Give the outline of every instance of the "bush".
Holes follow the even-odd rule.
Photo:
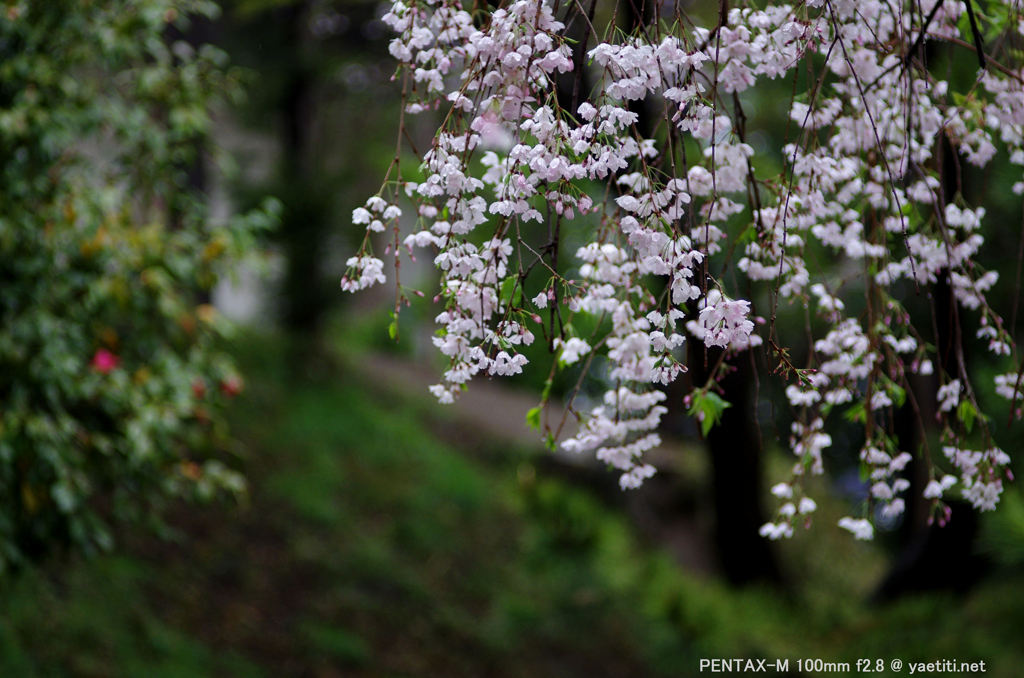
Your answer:
[[[223,54],[210,46],[195,47],[172,36],[185,34],[190,16],[213,16],[216,4],[191,0],[58,0],[8,3],[0,20],[0,311],[0,572],[65,546],[88,552],[110,546],[110,522],[153,515],[162,498],[198,492],[208,497],[220,488],[241,492],[245,482],[222,461],[224,434],[217,413],[222,401],[238,392],[243,382],[215,344],[224,327],[213,308],[202,301],[229,259],[251,247],[256,231],[273,221],[274,205],[223,225],[209,222],[188,173],[202,162],[211,127],[210,106],[218,97],[238,93],[238,74],[226,69]]]

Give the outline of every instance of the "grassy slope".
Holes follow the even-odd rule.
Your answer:
[[[633,548],[627,526],[581,492],[537,478],[521,483],[516,472],[522,458],[485,449],[456,451],[438,441],[408,408],[398,408],[339,373],[318,383],[287,383],[279,352],[265,346],[251,356],[250,388],[233,413],[234,427],[247,446],[252,505],[242,511],[220,506],[177,508],[172,519],[182,539],[166,542],[132,533],[123,537],[124,554],[25,576],[8,593],[7,613],[0,623],[0,676],[94,675],[98,676],[349,675],[384,676],[606,676],[647,674],[650,658],[685,657],[685,647],[665,632],[651,653],[651,628],[636,605],[633,574],[624,578],[623,565]]]
[[[245,444],[252,503],[245,511],[219,506],[178,508],[172,517],[181,539],[164,542],[133,531],[123,535],[121,554],[29,574],[7,588],[0,623],[0,676],[601,676],[694,675],[698,657],[822,658],[987,659],[998,675],[1019,676],[1024,615],[1019,576],[991,581],[963,602],[946,596],[921,597],[881,610],[865,609],[851,600],[827,602],[803,595],[798,605],[762,591],[730,592],[716,583],[684,577],[665,557],[638,546],[626,521],[585,493],[536,472],[527,455],[468,440],[457,450],[438,441],[443,428],[408,402],[396,402],[342,373],[322,373],[317,383],[288,381],[280,347],[263,340],[248,346],[249,390],[233,412],[234,427]],[[820,573],[840,570],[848,554],[817,566]]]

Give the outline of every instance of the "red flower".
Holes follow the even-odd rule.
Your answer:
[[[240,376],[232,375],[223,380],[220,386],[223,395],[228,398],[232,398],[238,395],[243,390],[243,382]]]
[[[105,349],[99,349],[96,353],[90,365],[95,370],[103,374],[108,374],[119,366],[120,362],[120,358],[109,351]]]

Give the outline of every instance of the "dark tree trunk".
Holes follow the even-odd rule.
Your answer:
[[[873,602],[883,602],[895,599],[907,594],[937,590],[952,590],[959,593],[966,592],[983,576],[988,567],[988,562],[973,552],[973,544],[979,528],[979,517],[971,506],[963,502],[949,502],[954,511],[950,520],[943,528],[933,524],[913,538],[901,552],[888,574],[873,596]]]
[[[721,569],[729,581],[737,586],[758,583],[783,585],[783,578],[776,557],[769,543],[757,531],[766,521],[760,502],[762,478],[761,443],[756,424],[753,370],[749,353],[742,353],[729,362],[732,371],[721,383],[725,398],[732,406],[725,410],[720,424],[711,430],[707,442],[711,460],[714,513],[714,541]],[[643,0],[620,0],[617,6],[619,26],[629,34],[653,22],[654,5]],[[707,352],[704,346],[691,343],[690,369],[693,383],[703,384],[708,376],[706,367],[716,364],[721,351]],[[650,138],[654,132],[652,103],[647,98],[628,102],[629,110],[637,114],[636,131],[642,138]],[[685,412],[678,388],[670,389],[668,421]]]
[[[762,485],[762,447],[755,420],[756,400],[753,385],[753,367],[750,354],[745,352],[728,361],[731,371],[720,383],[724,392],[722,397],[732,405],[723,412],[721,422],[710,431],[707,441],[712,470],[712,485],[715,514],[714,540],[722,571],[731,583],[738,585],[764,583],[781,586],[785,581],[770,543],[758,534],[758,530],[767,521],[760,500]],[[694,383],[704,383],[708,376],[707,369],[715,365],[720,355],[720,349],[706,350],[704,346],[691,342],[690,371]]]
[[[318,81],[305,53],[307,40],[308,2],[297,2],[280,10],[280,18],[287,28],[282,57],[288,64],[281,108],[282,162],[279,189],[284,208],[280,233],[286,259],[286,267],[283,284],[283,320],[287,329],[308,342],[316,343],[323,315],[330,305],[323,274],[329,216],[329,198],[324,195],[317,173],[314,133]]]
[[[972,507],[961,501],[947,501],[953,511],[952,519],[942,528],[936,523],[928,524],[931,502],[922,497],[922,493],[928,480],[923,460],[917,454],[906,472],[912,486],[908,491],[907,509],[900,535],[902,546],[899,556],[873,597],[875,601],[891,600],[906,594],[928,590],[951,589],[962,592],[970,588],[988,569],[988,561],[974,552],[973,545],[979,529],[979,521]],[[945,372],[957,378],[961,333],[957,304],[949,279],[948,270],[927,290],[935,322],[935,343],[938,353],[936,375]],[[939,171],[942,177],[942,206],[963,189],[955,148],[946,137],[941,137],[938,150]],[[909,379],[925,427],[934,427],[939,377],[915,377]],[[901,449],[916,453],[920,441],[920,430],[914,422],[916,416],[908,403],[897,417],[897,433],[900,437]]]

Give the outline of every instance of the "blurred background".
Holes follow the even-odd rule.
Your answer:
[[[1006,489],[998,513],[979,516],[959,503],[944,530],[927,525],[927,505],[911,505],[904,521],[883,526],[875,542],[856,542],[834,526],[867,496],[856,462],[859,440],[838,430],[812,494],[820,503],[811,529],[779,544],[760,539],[755,530],[770,517],[768,489],[793,463],[785,447],[788,415],[771,407],[772,389],[741,369],[730,380],[733,408],[705,441],[673,391],[655,476],[638,492],[620,492],[615,474],[582,458],[548,452],[526,422],[547,373],[475,383],[461,403],[443,408],[426,391],[444,369],[432,345],[435,288],[429,260],[403,271],[403,283],[427,293],[402,312],[396,341],[388,336],[395,291],[386,284],[352,297],[337,284],[364,231],[350,224],[350,213],[378,190],[397,143],[399,99],[381,4],[351,0],[101,1],[5,2],[0,35],[0,239],[2,392],[0,434],[4,513],[0,528],[0,676],[408,676],[691,676],[704,658],[788,659],[788,675],[812,675],[829,667],[801,662],[914,661],[986,661],[987,675],[1021,676],[1024,668],[1024,502],[1018,485]],[[1021,207],[1004,157],[980,175],[957,175],[961,194],[990,206],[986,255],[1002,262],[1003,288],[991,296],[1017,322],[1013,264],[1000,253],[1021,243]],[[743,102],[761,173],[777,172],[791,81],[744,92]],[[930,58],[954,80],[971,81],[974,63],[937,50]],[[1003,449],[1019,460],[1022,427],[1005,428],[1006,405],[993,404]],[[996,374],[983,345],[967,342],[968,360],[980,383]],[[411,122],[409,141],[427,148],[437,120],[427,113]],[[713,25],[718,3],[682,2],[694,18]],[[567,396],[579,374],[566,369],[554,383],[556,399]],[[937,286],[933,298],[905,302],[948,304],[951,294]],[[804,309],[787,308],[781,320],[803,325]],[[645,20],[629,2],[618,21]],[[600,370],[581,398],[601,393]],[[545,347],[535,346],[530,360],[545,364]]]

